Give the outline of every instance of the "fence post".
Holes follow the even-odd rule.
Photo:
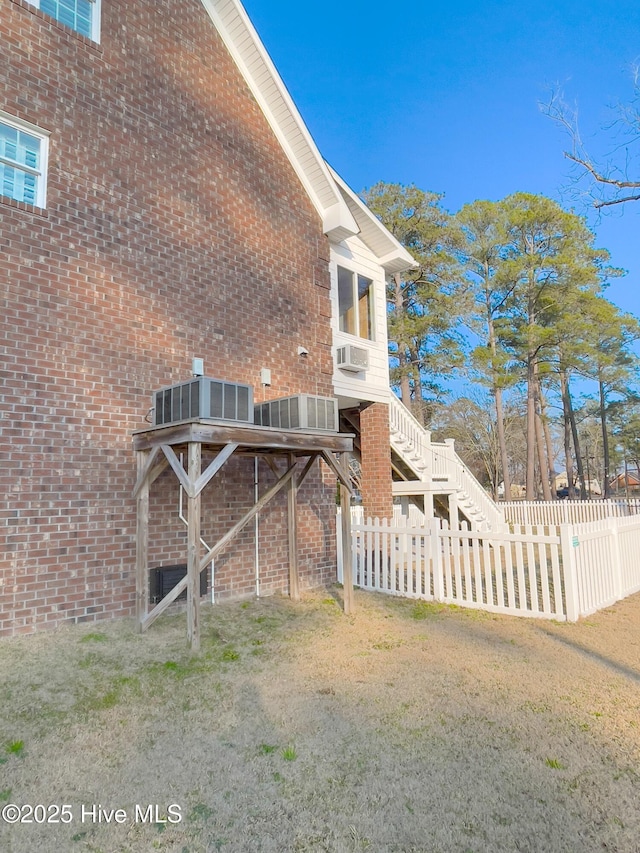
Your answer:
[[[573,622],[577,621],[580,614],[579,593],[576,563],[573,540],[573,525],[563,523],[560,527],[560,537],[565,595],[566,619]]]
[[[622,576],[622,566],[619,542],[618,519],[615,517],[610,520],[611,526],[612,548],[611,548],[613,564],[613,570],[614,592],[617,600],[623,599],[625,592],[623,589]]]
[[[337,582],[343,584],[343,565],[341,525],[341,508],[337,506],[336,521],[336,552],[337,560]]]
[[[441,538],[440,535],[441,523],[439,518],[435,517],[428,522],[428,526],[430,530],[431,554],[431,561],[433,577],[434,600],[439,602],[444,601],[444,596],[442,572]]]

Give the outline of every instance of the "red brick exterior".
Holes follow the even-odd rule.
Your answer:
[[[0,109],[51,132],[47,208],[41,210],[0,198],[0,375],[2,383],[0,493],[3,532],[8,531],[0,569],[0,634],[25,633],[63,623],[131,614],[134,600],[135,504],[131,495],[137,473],[130,432],[144,427],[153,389],[189,378],[192,357],[204,357],[206,375],[253,384],[257,401],[265,397],[259,381],[261,367],[272,369],[271,398],[299,392],[332,394],[328,246],[318,215],[199,1],[183,0],[178,6],[165,0],[111,0],[102,4],[102,44],[94,45],[20,0],[0,0]],[[301,587],[324,582],[335,564],[334,494],[316,473],[300,492]],[[203,538],[214,538],[253,504],[253,461],[232,459],[205,492]],[[152,566],[185,562],[184,531],[178,519],[176,478],[165,473],[152,489]],[[260,516],[260,562],[263,593],[287,587],[286,495]],[[255,530],[252,524],[216,563],[216,594],[236,597],[255,591]],[[260,494],[273,482],[273,473],[260,462]],[[310,351],[306,360],[296,356],[300,343]]]
[[[389,406],[381,403],[374,403],[360,409],[361,472],[363,505],[366,517],[392,518],[393,512],[392,481],[390,458],[389,417]]]

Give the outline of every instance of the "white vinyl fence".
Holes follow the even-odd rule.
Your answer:
[[[498,504],[505,514],[506,521],[515,524],[544,525],[576,524],[616,517],[625,517],[631,515],[640,514],[640,499],[618,499],[575,501],[566,500],[549,502],[537,501],[512,501]]]
[[[578,525],[561,525],[558,529],[532,525],[512,525],[508,532],[486,533],[471,530],[465,525],[452,531],[441,519],[433,519],[421,525],[374,519],[352,523],[352,556],[354,585],[364,589],[412,598],[441,602],[506,614],[574,621],[640,590],[640,516],[610,519]],[[339,580],[341,576],[341,556],[339,552]]]

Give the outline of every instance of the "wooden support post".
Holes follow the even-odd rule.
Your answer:
[[[349,465],[348,454],[343,453],[341,461],[342,475],[340,484],[341,518],[342,551],[343,559],[343,603],[345,615],[353,612],[354,606],[353,574],[352,563],[351,509],[350,504],[350,490],[347,484],[349,480]]]
[[[201,473],[202,445],[198,442],[190,442],[188,446],[188,476],[191,487],[188,497],[187,530],[187,632],[190,648],[195,651],[199,650],[200,642],[199,611],[200,607],[200,577],[201,493],[195,491],[195,484]]]
[[[149,527],[149,469],[149,451],[141,451],[136,453],[139,484],[136,497],[137,515],[136,550],[136,619],[138,632],[143,632],[143,622],[146,616],[148,608],[149,592],[148,565]]]
[[[288,538],[289,560],[289,595],[292,600],[298,601],[300,597],[299,584],[297,542],[297,502],[298,486],[296,477],[292,476],[289,482],[288,489]],[[289,458],[288,463],[290,467],[295,465],[296,461],[293,454],[289,454]]]

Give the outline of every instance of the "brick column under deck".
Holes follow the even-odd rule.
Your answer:
[[[390,456],[389,407],[382,403],[373,403],[361,410],[360,417],[362,499],[366,517],[393,518],[392,480]]]

